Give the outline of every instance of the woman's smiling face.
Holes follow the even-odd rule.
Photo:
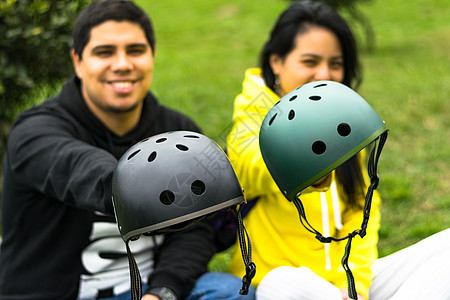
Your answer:
[[[309,82],[321,80],[328,80],[342,82],[344,78],[344,61],[341,46],[336,35],[329,30],[322,27],[313,26],[306,31],[299,34],[295,37],[294,47],[286,56],[282,58],[274,54],[270,57],[270,63],[274,74],[278,77],[281,90],[281,97],[298,87]]]

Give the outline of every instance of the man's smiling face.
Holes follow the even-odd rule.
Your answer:
[[[81,90],[88,107],[96,114],[119,113],[129,112],[140,107],[145,96],[151,85],[154,65],[153,52],[143,30],[138,24],[126,21],[119,22],[115,21],[107,21],[92,28],[89,41],[83,50],[81,58],[73,52],[72,56],[76,73],[82,82]]]

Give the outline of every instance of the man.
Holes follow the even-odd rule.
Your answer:
[[[115,223],[111,195],[112,175],[119,159],[128,148],[146,137],[173,130],[200,131],[195,123],[186,116],[160,105],[154,95],[148,91],[152,82],[155,47],[154,33],[149,17],[132,2],[116,0],[92,2],[78,17],[73,30],[74,47],[71,53],[76,75],[65,83],[58,95],[21,114],[14,124],[9,137],[5,167],[2,210],[3,241],[0,254],[0,299],[97,299],[129,294],[130,282],[126,250]],[[144,281],[147,285],[143,299],[182,299],[188,296],[198,277],[206,272],[208,262],[216,250],[214,243],[214,230],[205,222],[200,222],[181,232],[151,237],[142,237],[131,245]]]

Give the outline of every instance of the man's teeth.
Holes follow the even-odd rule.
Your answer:
[[[130,81],[122,81],[120,82],[112,82],[112,84],[114,87],[122,89],[130,87],[132,84],[132,82]]]

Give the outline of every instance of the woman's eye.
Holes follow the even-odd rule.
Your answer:
[[[339,61],[335,61],[337,62],[331,62],[330,64],[331,68],[335,69],[339,69],[343,67],[343,62]]]

